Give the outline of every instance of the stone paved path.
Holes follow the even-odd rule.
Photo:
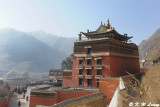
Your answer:
[[[10,95],[9,103],[9,107],[18,107],[18,103],[19,99],[21,103],[21,107],[29,107],[29,102],[22,98],[24,97],[21,95],[16,94],[11,96]]]

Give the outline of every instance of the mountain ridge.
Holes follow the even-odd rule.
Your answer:
[[[140,59],[143,59],[154,60],[159,57],[160,57],[160,47],[159,49],[160,41],[159,43],[160,39],[160,28],[158,29],[147,39],[142,41],[139,45],[139,49]]]
[[[16,30],[11,28],[8,28],[0,30],[0,73],[6,72],[4,73],[6,73],[12,69],[13,68],[19,72],[48,72],[51,66],[52,66],[55,68],[60,68],[61,66],[61,61],[65,59],[67,56],[68,55],[61,50],[60,52],[57,47],[55,50],[54,46],[51,46],[43,41],[38,39],[32,35],[29,34],[31,33],[18,31]],[[71,48],[70,51],[68,48],[68,54],[71,54],[72,52]],[[58,37],[57,41],[61,42],[63,44],[61,41],[60,37]],[[53,38],[50,37],[46,39],[50,39],[52,41]],[[68,41],[70,42],[70,38]],[[67,44],[64,45],[68,46]]]

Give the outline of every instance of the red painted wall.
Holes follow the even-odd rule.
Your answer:
[[[113,78],[109,79],[105,78],[107,79],[100,79],[99,86],[99,90],[100,92],[104,92],[104,95],[108,96],[107,97],[107,104],[109,104],[114,94],[114,93],[118,87],[119,85],[119,79],[121,78],[116,77],[118,78]],[[121,77],[124,83],[125,82],[129,82],[130,80],[134,80],[132,76],[129,75]]]
[[[117,56],[103,56],[102,61],[102,77],[118,77],[123,76],[127,74],[125,71],[126,71],[132,74],[138,73],[140,72],[139,59],[137,58],[133,58]],[[64,77],[63,86],[64,87],[79,87],[78,83],[79,78],[77,76],[79,72],[79,68],[78,70],[77,68],[79,64],[78,60],[75,56],[73,59],[73,60],[72,79],[68,79]],[[97,79],[95,78],[97,71],[97,70],[93,68],[97,65],[96,62],[96,61],[93,56],[92,58],[92,87],[88,87],[87,84],[87,79],[85,79],[85,77],[87,74],[87,70],[85,69],[83,69],[83,83],[84,81],[83,87],[86,88],[96,88],[97,84]],[[87,61],[84,57],[83,60],[83,67],[87,66]]]
[[[8,99],[4,99],[3,101],[0,101],[0,107],[7,107],[8,103]]]
[[[51,106],[59,102],[57,102],[58,100],[57,101],[58,97],[57,93],[56,92],[54,97],[37,96],[30,96],[30,103],[29,107],[36,107],[36,105],[40,105]]]
[[[57,93],[56,92],[54,97],[36,96],[30,96],[30,106],[28,107],[36,107],[36,105],[40,105],[51,106],[62,101],[68,100],[73,98],[80,97],[86,95],[87,95],[98,92],[98,91],[91,92],[77,91],[65,91],[59,90]]]
[[[97,93],[95,92],[90,92],[76,91],[58,91],[58,102],[64,101],[67,100],[74,98],[79,97],[86,95],[92,94],[93,93]]]
[[[97,79],[95,77],[97,73],[97,70],[93,67],[97,65],[97,61],[93,58],[95,57],[92,57],[92,71],[91,69],[92,73],[92,87],[88,87],[87,84],[87,79],[85,79],[85,77],[87,74],[87,70],[85,68],[87,65],[87,59],[83,58],[83,68],[84,66],[83,73],[84,77],[83,78],[83,83],[84,81],[83,87],[86,88],[96,88],[97,86]],[[79,64],[79,62],[77,58],[75,57],[73,58],[73,62],[72,77],[72,85],[74,86],[71,86],[71,83],[70,86],[71,87],[79,87],[78,82],[79,78],[77,78],[78,72],[79,74],[79,69],[77,69],[77,68]],[[102,60],[102,77],[109,77],[110,75],[110,66],[109,62],[110,64],[109,59],[111,58],[107,57],[103,57]],[[65,84],[66,84],[70,81],[69,79],[67,83],[67,81],[68,80],[64,78],[64,80],[66,80],[64,83]],[[62,86],[65,87],[65,85]]]
[[[63,77],[62,86],[63,87],[73,87],[74,85],[73,84],[72,77]]]
[[[107,96],[107,104],[109,104],[116,89],[119,83],[119,79],[100,79],[99,86],[99,91],[105,93],[103,94]]]
[[[132,74],[139,73],[140,71],[139,59],[137,58],[138,59],[134,58],[129,58],[121,57],[111,56],[110,59],[110,67],[111,77],[116,77],[123,76],[127,74],[125,71],[126,71]]]

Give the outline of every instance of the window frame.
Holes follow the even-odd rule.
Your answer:
[[[102,65],[102,59],[97,59],[97,65]]]
[[[87,69],[87,75],[92,75],[92,70],[91,69]]]
[[[92,87],[92,79],[87,79],[87,85],[88,87]]]
[[[92,65],[92,59],[87,59],[87,65]]]
[[[83,65],[83,60],[81,59],[79,59],[79,65]],[[80,64],[80,62],[81,62],[81,63]]]
[[[83,86],[83,78],[79,78],[79,84],[78,82],[79,86]],[[80,85],[80,83],[81,83],[81,84]]]
[[[97,75],[102,75],[102,70],[101,69],[97,69]]]
[[[83,69],[79,69],[78,75],[84,75],[83,74]],[[82,74],[81,74],[81,73],[82,73]]]
[[[92,49],[93,48],[87,48],[86,54],[89,55],[91,55]]]

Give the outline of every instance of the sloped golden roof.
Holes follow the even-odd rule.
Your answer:
[[[88,29],[87,33],[83,32],[81,33],[84,34],[86,37],[91,38],[96,38],[107,37],[107,34],[109,38],[112,34],[113,35],[119,39],[120,40],[125,41],[130,39],[131,38],[133,37],[128,37],[126,34],[124,35],[119,34],[114,28],[113,26],[112,28],[109,22],[109,20],[108,18],[107,25],[104,24],[103,26],[101,21],[101,24],[96,31],[89,31]]]

